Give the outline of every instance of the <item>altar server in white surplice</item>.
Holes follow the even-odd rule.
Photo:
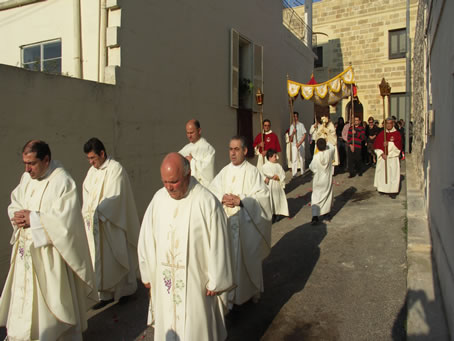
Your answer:
[[[314,156],[309,168],[314,173],[311,199],[312,217],[312,223],[315,224],[319,221],[319,216],[324,215],[329,213],[332,207],[333,201],[333,178],[334,168],[333,163],[335,151],[335,147],[330,144],[327,144],[325,138],[319,138],[316,143],[318,151]]]
[[[94,269],[96,274],[96,278],[100,301],[93,309],[100,309],[115,300],[126,301],[137,289],[138,262],[137,255],[137,247],[140,225],[133,194],[127,173],[120,163],[108,157],[103,143],[98,138],[92,138],[84,144],[84,151],[91,166],[83,183],[83,204],[82,211]]]
[[[287,199],[284,191],[285,185],[285,172],[282,167],[278,162],[277,157],[278,155],[276,151],[272,149],[269,149],[266,154],[267,162],[263,165],[262,172],[265,177],[265,182],[268,186],[270,193],[271,204],[273,213],[276,216],[289,216],[289,213]]]
[[[210,189],[222,203],[229,219],[229,224],[233,238],[235,275],[235,282],[238,286],[229,296],[229,308],[233,304],[240,305],[252,298],[256,301],[264,290],[262,268],[262,262],[269,253],[271,246],[271,225],[272,211],[270,203],[269,192],[263,177],[255,166],[246,161],[247,149],[244,138],[236,136],[231,139],[229,147],[229,152],[231,163],[222,169],[210,185]]]
[[[164,158],[161,167],[161,177],[164,187],[156,193],[146,211],[142,224],[138,247],[140,271],[144,285],[150,289],[151,296],[147,324],[155,326],[154,340],[225,340],[227,336],[224,318],[227,302],[222,300],[223,294],[233,288],[233,269],[230,237],[227,225],[227,219],[220,203],[215,196],[191,176],[189,162],[178,153],[171,153]]]
[[[192,119],[186,123],[186,133],[189,143],[178,152],[185,157],[190,163],[192,176],[196,178],[203,186],[208,187],[208,186],[214,177],[215,154],[215,150],[201,135],[201,127],[199,121]]]
[[[86,236],[83,230],[83,222],[75,183],[58,161],[51,160],[51,153],[48,145],[43,141],[31,140],[24,147],[22,153],[25,170],[19,184],[11,194],[11,203],[7,211],[12,222],[13,230],[11,241],[13,248],[10,268],[0,300],[0,326],[7,326],[7,340],[82,340],[82,333],[87,327],[86,311],[97,299],[94,276]]]

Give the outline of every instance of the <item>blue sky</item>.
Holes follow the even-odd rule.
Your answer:
[[[304,5],[305,0],[287,0],[287,1],[291,6],[292,7]],[[313,2],[318,2],[322,0],[320,0],[313,0]]]

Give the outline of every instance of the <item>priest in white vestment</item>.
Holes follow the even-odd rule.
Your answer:
[[[323,116],[321,119],[321,124],[317,121],[311,126],[310,131],[312,138],[315,143],[320,138],[324,138],[328,144],[330,144],[334,149],[334,163],[333,161],[334,166],[339,165],[339,156],[337,146],[337,138],[336,129],[331,121],[328,116]],[[314,151],[314,154],[318,153],[317,146]]]
[[[298,120],[299,114],[298,112],[293,112],[293,122],[290,127],[289,132],[289,138],[291,143],[292,163],[292,176],[295,177],[297,173],[299,163],[301,166],[301,175],[303,175],[305,170],[305,148],[306,130],[303,124]]]
[[[236,289],[229,296],[229,308],[234,304],[240,305],[252,298],[256,301],[264,290],[262,268],[262,261],[270,254],[271,244],[271,225],[272,211],[270,203],[269,191],[258,169],[245,160],[247,153],[245,138],[236,136],[231,139],[229,147],[229,154],[231,163],[223,168],[210,185],[210,189],[222,203],[227,214],[230,228],[233,238],[233,245]]]
[[[265,177],[265,182],[268,186],[270,192],[270,196],[271,204],[273,215],[278,216],[289,216],[289,212],[287,199],[284,191],[285,185],[285,172],[282,167],[278,162],[277,157],[278,155],[276,151],[272,149],[269,149],[266,155],[267,161],[263,167],[262,172]],[[273,219],[277,219],[274,216]]]
[[[377,156],[376,170],[375,172],[374,185],[379,193],[386,193],[390,195],[390,197],[394,199],[399,191],[400,185],[400,162],[399,158],[402,148],[402,141],[400,132],[395,129],[394,125],[394,121],[392,118],[388,118],[385,123],[386,135],[386,140],[384,135],[384,131],[381,131],[377,136],[374,142],[374,149]]]
[[[145,213],[140,233],[138,250],[140,271],[144,285],[151,290],[148,324],[154,326],[154,340],[225,340],[227,336],[224,318],[227,302],[222,300],[223,294],[234,288],[231,240],[227,225],[227,219],[220,203],[215,196],[190,175],[190,163],[178,153],[171,153],[164,158],[161,167],[161,177],[164,187],[155,194]]]
[[[128,175],[120,163],[109,157],[102,142],[96,138],[92,138],[84,144],[84,151],[91,166],[83,183],[83,201],[82,212],[93,265],[95,272],[100,301],[93,309],[99,309],[116,300],[126,301],[137,289],[138,262],[137,253],[137,247],[140,225],[134,198]]]
[[[199,121],[192,119],[186,123],[186,133],[189,143],[182,148],[179,152],[182,155],[190,162],[191,168],[191,173],[203,186],[208,187],[215,175],[215,150],[201,135],[201,127]]]
[[[320,216],[330,213],[333,203],[333,178],[334,168],[333,164],[335,149],[331,144],[327,144],[325,138],[320,138],[316,141],[318,152],[314,156],[309,168],[314,173],[311,199],[312,219],[313,225],[319,221],[319,216]]]
[[[6,326],[8,340],[82,340],[82,333],[87,327],[86,310],[97,301],[95,282],[87,241],[83,228],[83,222],[75,183],[58,161],[51,160],[51,153],[47,143],[37,140],[31,140],[24,146],[22,155],[25,166],[25,172],[22,176],[19,184],[11,194],[11,203],[8,208],[8,213],[12,222],[13,232],[11,240],[13,247],[10,268],[0,300],[0,326]]]

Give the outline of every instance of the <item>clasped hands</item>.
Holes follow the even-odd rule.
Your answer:
[[[28,210],[22,210],[14,212],[14,217],[10,220],[14,223],[13,224],[20,228],[26,228],[30,227],[30,211]]]
[[[239,196],[231,194],[224,194],[224,195],[222,198],[222,204],[230,208],[234,208],[236,206],[240,206],[241,204],[241,200]]]
[[[278,175],[275,175],[271,177],[265,177],[265,183],[268,184],[269,184],[269,181],[272,180],[280,181],[280,179]]]

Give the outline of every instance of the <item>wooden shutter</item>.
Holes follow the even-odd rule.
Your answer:
[[[257,113],[260,109],[255,100],[255,94],[258,90],[260,88],[262,92],[264,92],[263,85],[263,46],[258,45],[254,44],[253,47],[253,86],[254,84],[253,91],[253,111]]]
[[[239,33],[233,29],[231,29],[230,50],[230,106],[237,108],[239,107]]]

